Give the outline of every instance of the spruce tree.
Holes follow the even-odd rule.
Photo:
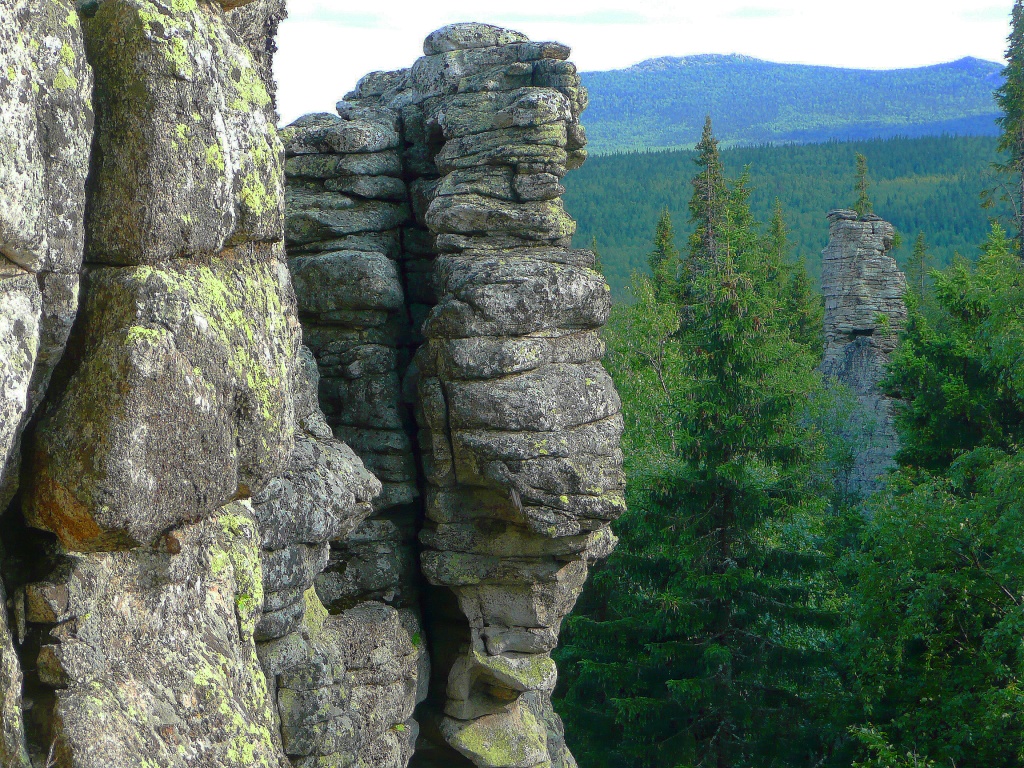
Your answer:
[[[857,199],[854,205],[854,209],[860,217],[873,213],[873,205],[868,193],[869,186],[867,160],[863,154],[858,153],[856,156],[856,177],[855,190],[857,194]]]
[[[570,745],[587,768],[691,766],[726,768],[814,765],[823,755],[822,736],[811,715],[817,697],[833,684],[821,658],[834,616],[818,544],[827,524],[820,467],[821,441],[807,414],[808,400],[818,387],[813,354],[792,338],[775,286],[765,282],[761,265],[770,257],[750,215],[745,184],[727,185],[716,157],[714,137],[707,131],[691,207],[697,234],[690,243],[686,291],[659,294],[650,278],[634,278],[634,303],[619,308],[610,326],[608,365],[622,394],[626,431],[623,445],[630,477],[630,508],[617,527],[621,546],[595,576],[566,628],[558,706],[566,721]]]
[[[995,224],[976,265],[961,259],[935,277],[933,320],[912,304],[902,339],[887,368],[886,389],[902,401],[897,420],[900,435],[899,470],[890,476],[886,492],[877,498],[854,564],[857,577],[849,613],[853,623],[846,635],[846,657],[877,746],[890,753],[926,755],[935,765],[962,768],[1017,768],[1024,758],[1024,654],[1020,640],[1024,617],[1024,562],[1020,555],[1020,532],[1024,527],[1024,453],[1024,321],[1019,310],[1024,303],[1024,268],[1004,231]]]
[[[996,120],[1002,129],[998,147],[1006,156],[1006,162],[996,165],[997,169],[1009,175],[1010,181],[1003,195],[1013,208],[1017,252],[1024,257],[1024,0],[1015,0],[1011,18],[1012,25],[1005,56],[1008,63],[1003,71],[1003,83],[995,92],[995,98],[1003,114]]]
[[[598,248],[596,236],[593,235],[590,250],[594,253],[595,259],[593,269],[598,272],[604,274],[604,268]]]
[[[781,201],[776,197],[773,205],[772,216],[769,224],[768,235],[769,251],[773,260],[781,265],[788,261],[789,251],[788,229],[785,222],[783,209]]]
[[[714,136],[711,118],[707,116],[702,137],[696,148],[697,155],[694,161],[699,170],[692,180],[693,191],[689,207],[691,221],[694,227],[690,240],[689,256],[686,263],[689,272],[696,273],[717,260],[721,256],[723,229],[729,205],[729,192],[726,183],[717,140]]]
[[[676,279],[679,262],[679,253],[676,247],[674,230],[668,208],[665,207],[660,216],[655,231],[653,243],[654,247],[648,257],[648,264],[656,288],[660,295],[664,292],[670,290]]]
[[[916,239],[911,256],[907,264],[908,287],[917,297],[919,302],[924,302],[926,295],[926,287],[931,260],[927,247],[926,239],[924,233],[920,232]]]

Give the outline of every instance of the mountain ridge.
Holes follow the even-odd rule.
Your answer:
[[[620,151],[693,147],[699,138],[705,114],[714,116],[716,133],[725,147],[771,143],[807,143],[950,134],[963,135],[996,135],[998,110],[991,93],[1002,83],[1002,64],[973,57],[919,67],[895,69],[860,69],[772,62],[740,54],[701,54],[692,56],[651,58],[623,69],[580,73],[591,94],[590,106],[584,117],[592,153],[605,154]]]

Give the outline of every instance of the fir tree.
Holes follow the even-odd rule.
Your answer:
[[[868,193],[869,186],[867,160],[863,154],[858,153],[856,156],[856,177],[855,190],[857,194],[857,199],[854,205],[854,209],[860,217],[873,213],[873,205]]]
[[[648,257],[648,265],[659,295],[668,290],[675,281],[679,263],[679,253],[676,247],[674,230],[670,214],[666,206],[660,216],[655,231],[653,243],[654,247]]]
[[[699,169],[692,182],[693,191],[689,205],[690,217],[694,230],[691,236],[687,267],[691,274],[699,272],[721,256],[723,227],[727,216],[729,192],[727,188],[717,141],[714,136],[711,118],[707,116],[701,141],[697,145],[697,155],[694,161]]]
[[[604,268],[598,248],[596,236],[593,235],[590,250],[594,253],[595,259],[593,269],[602,274],[604,273]]]
[[[827,524],[820,472],[821,440],[808,415],[808,400],[818,388],[814,356],[792,338],[774,285],[766,283],[761,265],[770,257],[750,215],[745,184],[728,185],[715,161],[713,136],[708,131],[691,207],[701,234],[692,239],[687,291],[660,295],[650,278],[634,277],[634,303],[618,308],[608,331],[609,365],[623,399],[626,430],[623,446],[631,479],[630,509],[617,526],[621,546],[597,575],[569,622],[560,656],[565,672],[558,699],[571,744],[583,765],[646,768],[683,765],[725,768],[812,765],[822,756],[821,734],[810,717],[817,696],[832,684],[821,658],[833,615],[817,542]]]
[[[926,287],[931,260],[924,233],[920,232],[916,239],[911,256],[907,263],[908,288],[916,294],[919,302],[924,302],[926,295]]]
[[[995,92],[995,99],[1003,113],[997,121],[1002,129],[998,147],[1006,156],[1005,162],[996,165],[996,169],[1010,176],[1010,182],[1003,190],[1003,197],[1013,208],[1017,251],[1024,257],[1024,182],[1024,0],[1015,0],[1011,16],[1012,24],[1005,56],[1008,63],[1003,71],[1003,83]],[[991,191],[985,203],[991,204]]]
[[[772,217],[769,224],[768,235],[769,251],[774,261],[781,265],[788,261],[789,253],[789,233],[785,222],[782,204],[779,198],[775,198],[772,213]]]
[[[815,289],[803,260],[794,261],[791,257],[788,231],[781,202],[776,198],[765,239],[765,280],[777,286],[777,295],[782,315],[788,325],[791,337],[809,350],[816,360],[820,359],[824,350],[823,321],[823,302],[820,292]]]
[[[887,491],[877,499],[855,562],[857,577],[850,613],[853,623],[846,636],[847,662],[880,746],[893,753],[921,752],[938,765],[962,768],[1014,768],[1021,765],[1024,723],[1020,692],[1024,687],[1024,661],[1019,632],[1024,623],[1024,577],[1019,532],[1024,526],[1024,456],[1020,451],[1024,434],[1024,325],[1019,308],[1024,304],[1024,269],[1011,242],[996,223],[975,266],[962,259],[935,277],[935,321],[923,315],[912,300],[903,340],[888,364],[887,392],[904,401],[898,413],[901,468],[889,478]]]

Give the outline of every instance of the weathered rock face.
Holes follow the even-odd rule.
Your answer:
[[[228,21],[248,48],[261,79],[264,83],[273,104],[275,99],[276,89],[272,68],[274,55],[277,51],[276,38],[279,25],[287,16],[286,0],[254,0],[247,4],[236,4],[227,15]]]
[[[574,224],[562,208],[560,179],[586,157],[579,117],[587,98],[564,47],[479,23],[449,26],[428,36],[422,57],[407,71],[370,74],[332,113],[307,116],[277,135],[270,64],[284,0],[0,0],[0,458],[0,554],[0,656],[0,765],[315,768],[428,765],[573,766],[549,699],[557,674],[549,653],[594,561],[615,546],[608,524],[623,510],[619,402],[600,361],[610,294],[589,253],[568,247]]]
[[[246,503],[234,502],[199,524],[182,526],[168,535],[168,545],[160,549],[87,554],[69,553],[49,581],[29,585],[26,595],[26,620],[49,628],[55,643],[43,645],[37,658],[40,681],[56,687],[52,737],[57,765],[92,766],[269,766],[284,768],[288,765],[278,745],[265,679],[261,673],[252,637],[261,613],[262,592],[258,532]]]
[[[20,435],[45,394],[53,370],[63,352],[77,307],[79,274],[83,258],[85,188],[93,120],[92,101],[93,75],[86,62],[81,28],[71,0],[45,0],[36,4],[19,0],[0,1],[0,15],[6,20],[0,33],[0,190],[0,340],[0,508],[7,506],[17,488],[20,463]]]
[[[907,280],[890,254],[895,233],[892,225],[873,215],[858,217],[854,211],[836,210],[829,213],[830,241],[823,253],[822,286],[825,299],[825,324],[826,349],[821,371],[849,387],[857,398],[859,408],[854,420],[855,433],[848,436],[854,445],[854,461],[847,480],[848,490],[866,496],[880,487],[880,476],[894,465],[893,458],[899,446],[894,422],[893,401],[882,394],[879,388],[887,361],[896,346],[898,333],[908,317],[904,300]]]
[[[420,563],[427,585],[422,601],[433,670],[416,765],[573,766],[549,699],[557,674],[549,654],[586,578],[588,562],[607,555],[615,544],[607,525],[624,510],[619,400],[600,360],[605,350],[597,332],[607,318],[611,297],[590,253],[568,247],[575,225],[562,206],[560,178],[585,160],[585,137],[579,119],[587,98],[563,45],[531,42],[521,34],[475,23],[440,29],[426,39],[423,56],[407,71],[369,74],[338,106],[338,115],[308,115],[285,130],[288,252],[306,336],[321,370],[321,398],[330,424],[385,482],[375,513],[347,542],[334,544],[333,563],[316,587],[335,606],[374,597],[403,607],[414,594],[410,534],[419,528]]]
[[[97,124],[87,222],[90,231],[88,261],[105,264],[138,265],[217,252],[227,244],[279,239],[282,222],[280,147],[269,108],[272,100],[248,49],[232,31],[219,7],[186,0],[163,5],[147,0],[105,0],[84,24],[89,59],[95,69]]]

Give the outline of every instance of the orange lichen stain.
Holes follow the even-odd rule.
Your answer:
[[[65,486],[56,480],[50,471],[49,458],[43,451],[37,451],[34,458],[35,475],[25,512],[27,522],[34,527],[50,531],[57,535],[67,550],[80,552],[117,550],[136,545],[124,532],[102,530],[87,507]]]

